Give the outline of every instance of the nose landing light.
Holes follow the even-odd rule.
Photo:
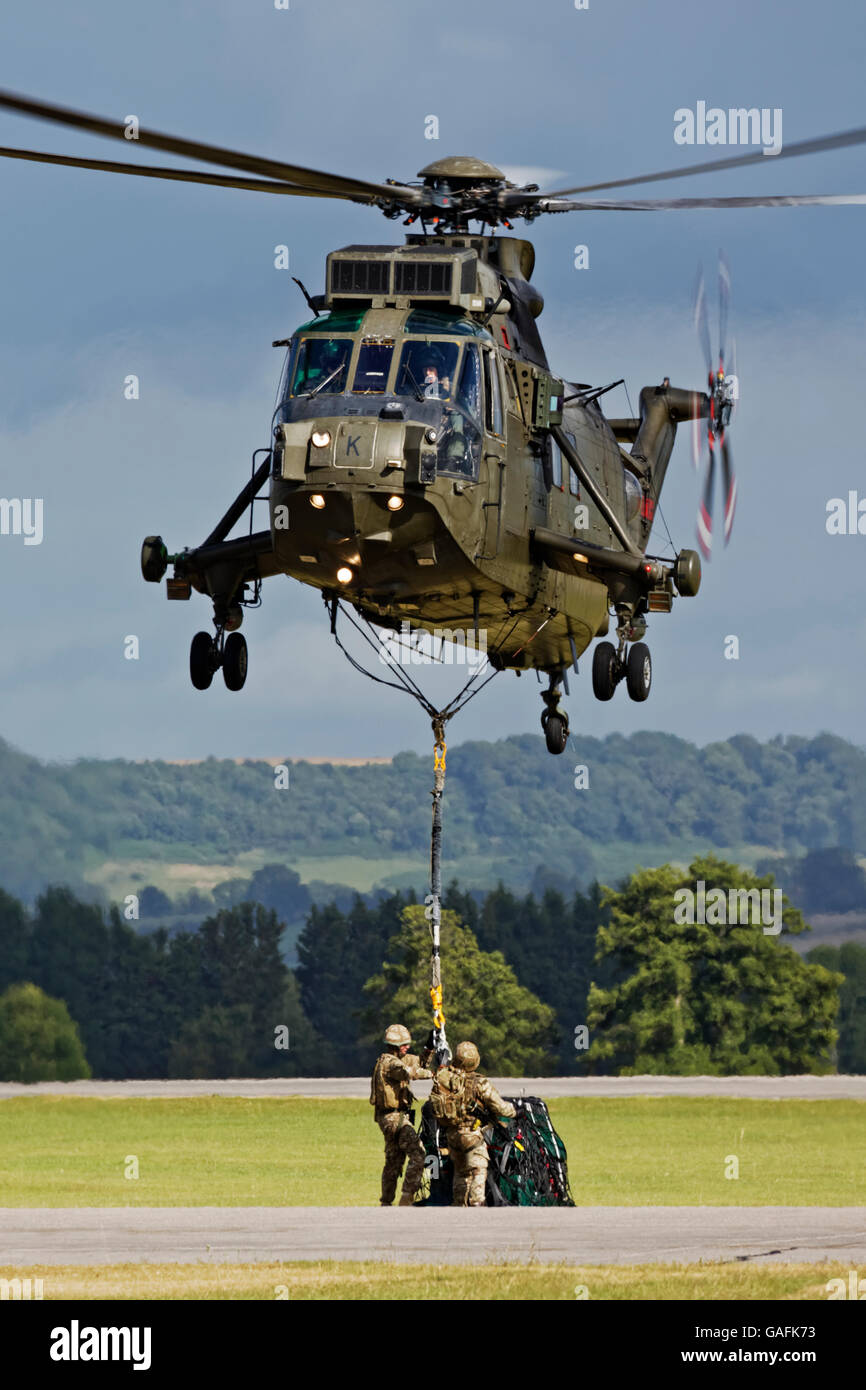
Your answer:
[[[392,495],[387,500],[387,508],[392,512],[396,512],[403,508],[404,502],[403,498],[398,495]]]
[[[320,494],[310,494],[310,504],[316,509],[322,509],[325,505],[325,498]]]
[[[349,568],[344,566],[338,569],[336,576],[338,582],[343,585],[347,585],[353,580],[353,571]]]

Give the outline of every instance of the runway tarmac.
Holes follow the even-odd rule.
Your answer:
[[[748,1076],[712,1077],[641,1076],[635,1077],[603,1077],[491,1078],[501,1094],[508,1096],[535,1095],[550,1099],[578,1097],[588,1098],[645,1096],[722,1097],[766,1099],[866,1099],[866,1075],[807,1075],[782,1077]],[[236,1079],[228,1080],[160,1080],[48,1082],[30,1084],[0,1083],[0,1099],[24,1096],[57,1095],[97,1098],[190,1098],[212,1096],[254,1098],[285,1097],[369,1099],[370,1077],[339,1077],[333,1078]],[[429,1083],[415,1082],[412,1089],[423,1099],[429,1091]]]
[[[591,1207],[570,1209],[396,1208],[0,1208],[0,1268],[4,1276],[31,1265],[103,1264],[133,1262],[227,1262],[369,1260],[408,1263],[499,1263],[635,1264],[710,1261],[800,1262],[841,1261],[856,1269],[866,1264],[866,1207]]]

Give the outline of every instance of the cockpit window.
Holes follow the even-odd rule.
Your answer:
[[[453,473],[472,481],[478,481],[481,447],[481,372],[477,349],[473,343],[466,346],[454,404],[447,406],[437,445],[438,469],[444,473]]]
[[[364,338],[361,342],[352,390],[357,394],[385,393],[394,344],[394,339]]]
[[[348,365],[353,345],[351,339],[307,338],[297,344],[289,394],[296,396],[320,390],[337,393],[345,391]]]
[[[477,349],[473,346],[467,346],[464,356],[457,397],[457,403],[474,421],[481,422],[481,380]]]
[[[459,349],[458,345],[450,342],[426,342],[414,341],[405,344],[401,354],[395,386],[395,393],[402,396],[414,396],[418,399],[435,399],[446,400],[452,396]]]
[[[431,309],[413,309],[409,315],[403,331],[407,334],[447,334],[455,336],[472,336],[492,341],[489,331],[474,321],[460,314],[438,312]]]

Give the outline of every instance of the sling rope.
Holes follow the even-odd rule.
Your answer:
[[[440,941],[441,911],[441,861],[442,805],[446,771],[446,745],[444,737],[444,719],[434,716],[432,723],[434,738],[434,776],[431,845],[431,893],[428,908],[432,940],[430,993],[433,1015],[433,1044],[439,1067],[447,1065],[452,1058],[446,1039],[441,976]]]
[[[441,867],[442,807],[446,770],[445,725],[497,675],[501,667],[495,667],[489,676],[481,680],[485,667],[481,666],[469,678],[454,698],[441,710],[436,709],[411,675],[400,666],[380,640],[372,637],[373,625],[364,618],[368,633],[336,597],[323,596],[330,615],[330,629],[337,645],[354,668],[372,680],[411,695],[425,710],[431,719],[434,738],[434,776],[431,839],[431,891],[426,900],[425,915],[429,923],[432,937],[430,984],[430,995],[433,1021],[432,1038],[438,1066],[446,1066],[452,1057],[446,1039],[441,974]],[[389,680],[366,669],[346,648],[337,633],[337,614],[342,614],[398,680]],[[500,625],[492,651],[501,651],[523,613],[509,613],[514,620],[503,635],[505,619]],[[519,651],[529,645],[554,615],[550,612]]]
[[[430,996],[433,1020],[432,1037],[438,1066],[446,1066],[452,1057],[446,1039],[441,974],[441,870],[442,808],[446,769],[445,725],[497,675],[500,668],[495,668],[483,681],[484,666],[473,672],[455,697],[442,709],[436,709],[413,678],[395,662],[391,653],[362,627],[335,596],[324,600],[329,611],[331,632],[337,645],[354,668],[372,680],[411,695],[430,716],[434,735],[434,776],[431,839],[431,891],[427,898],[425,910],[432,937],[430,982]],[[346,648],[337,633],[337,614],[342,614],[398,679],[389,680],[366,669]],[[493,650],[499,650],[507,642],[519,619],[518,615]],[[372,631],[372,625],[365,619],[366,627]]]

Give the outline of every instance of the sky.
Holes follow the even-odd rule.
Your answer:
[[[309,317],[290,275],[320,291],[327,251],[351,243],[400,241],[401,226],[366,208],[0,161],[0,497],[43,499],[42,544],[0,534],[0,583],[5,596],[0,737],[38,757],[381,756],[430,746],[427,718],[409,699],[363,680],[332,645],[318,593],[280,576],[265,584],[263,608],[245,616],[251,670],[243,693],[193,691],[186,672],[190,637],[211,622],[207,600],[171,604],[139,575],[140,539],[158,531],[172,550],[201,542],[248,475],[251,450],[266,444],[282,356],[269,345]],[[294,0],[282,11],[270,0],[151,1],[146,5],[46,0],[0,13],[0,86],[208,142],[360,177],[406,179],[445,154],[474,154],[552,187],[662,169],[734,152],[676,145],[674,112],[697,105],[781,109],[785,144],[862,125],[866,28],[855,3],[743,3],[700,12],[687,0],[514,3]],[[629,702],[623,685],[609,706],[593,700],[586,657],[566,703],[575,733],[670,731],[704,744],[743,731],[762,737],[829,730],[861,743],[866,627],[863,605],[866,535],[828,535],[827,503],[866,490],[859,408],[865,392],[863,207],[570,215],[539,219],[527,233],[538,251],[533,279],[547,301],[540,324],[553,370],[598,385],[625,376],[632,406],[643,384],[703,385],[703,367],[690,313],[697,264],[712,278],[720,246],[730,262],[741,403],[730,435],[740,488],[732,543],[706,566],[701,594],[650,621],[655,686],[646,705]],[[635,196],[866,192],[866,146],[634,189]],[[500,674],[448,731],[453,742],[540,730],[536,679]],[[0,113],[0,145],[153,163],[181,161]],[[667,477],[654,545],[694,546],[699,482],[682,432]],[[428,690],[444,702],[460,673],[423,671]],[[611,415],[632,413],[622,388],[605,399]],[[274,269],[274,246],[289,246],[290,272]],[[589,269],[574,269],[574,246],[589,246]],[[125,377],[139,377],[140,399],[124,399]],[[139,660],[123,657],[128,636],[138,637]],[[725,659],[731,635],[739,639],[739,659]],[[424,138],[435,114],[440,138]]]

